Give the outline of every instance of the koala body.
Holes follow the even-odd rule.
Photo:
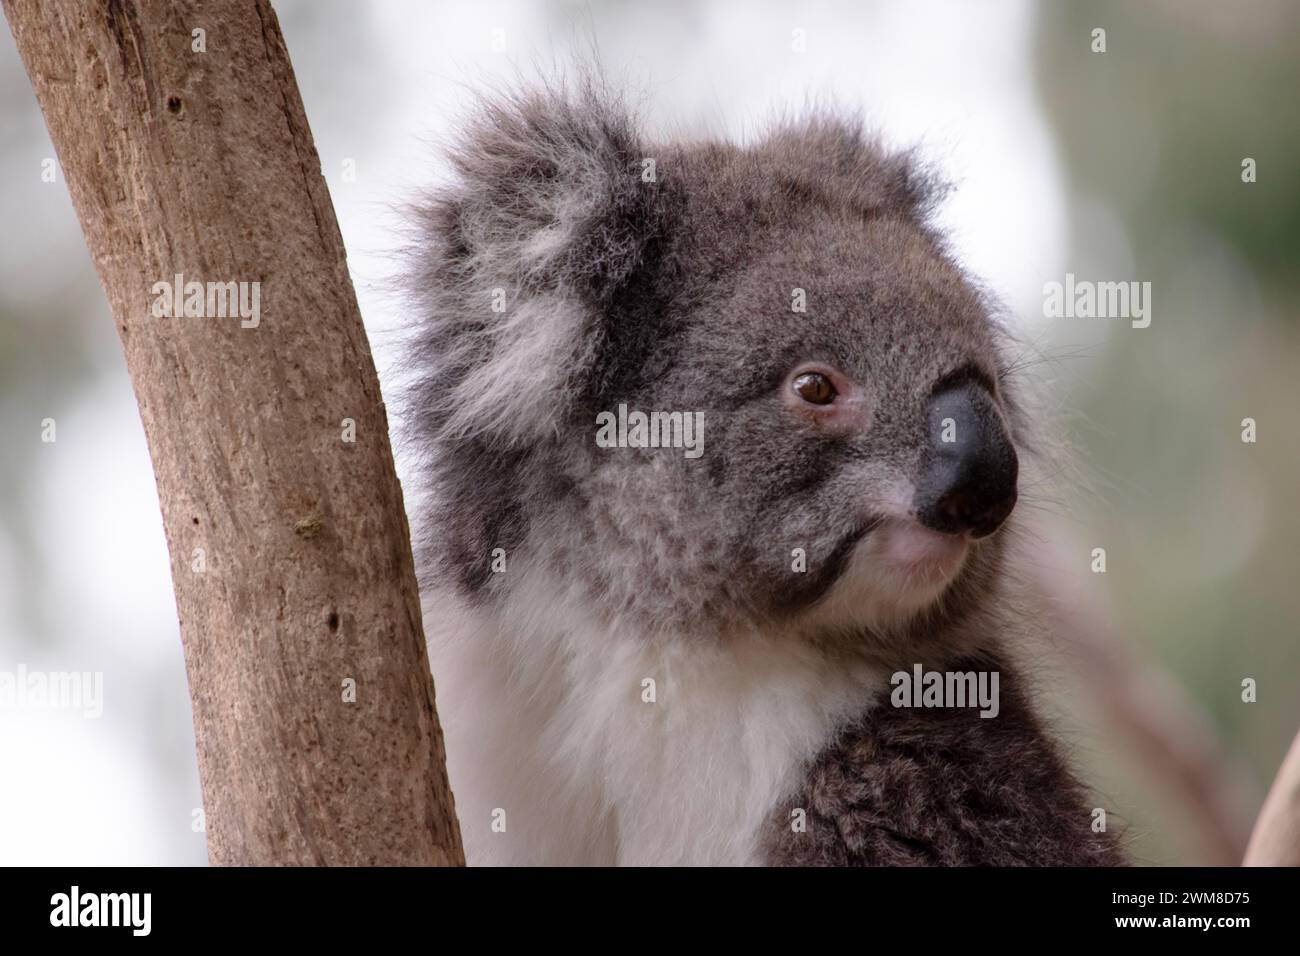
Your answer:
[[[1113,838],[1091,832],[1088,802],[1032,713],[1006,647],[1026,626],[1008,572],[1016,535],[1015,496],[1027,425],[1003,365],[1001,335],[984,300],[950,258],[926,219],[934,190],[905,157],[885,154],[853,124],[824,114],[782,125],[754,145],[646,143],[613,98],[592,91],[546,92],[486,103],[453,155],[457,180],[422,207],[413,283],[420,307],[408,415],[429,495],[416,525],[431,656],[458,815],[471,864],[1117,863]],[[999,672],[1003,704],[991,721],[972,709],[894,707],[891,676],[915,667]],[[702,455],[671,447],[602,447],[596,440],[599,418],[620,408],[701,415]]]

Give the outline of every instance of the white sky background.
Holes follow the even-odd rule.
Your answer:
[[[604,64],[637,90],[653,134],[752,136],[772,112],[823,96],[866,111],[892,144],[919,144],[958,186],[941,217],[962,260],[1031,328],[1041,313],[1043,277],[1063,274],[1066,245],[1065,196],[1035,92],[1030,43],[1034,12],[1029,2],[658,3],[328,2],[276,2],[339,217],[364,315],[384,373],[393,338],[385,334],[404,320],[397,302],[383,291],[398,240],[392,208],[441,175],[431,144],[465,108],[467,89],[529,73],[532,63],[561,59],[593,31]],[[42,593],[52,632],[37,640],[15,614],[6,568],[24,560],[0,528],[0,669],[104,670],[104,717],[0,711],[0,863],[202,863],[203,837],[190,831],[191,813],[200,803],[185,678],[165,547],[147,448],[122,359],[102,297],[86,306],[103,320],[86,326],[102,373],[96,389],[71,397],[58,418],[58,440],[35,470],[44,565],[52,570]],[[0,280],[8,289],[35,282],[11,238],[0,260]],[[71,211],[64,191],[64,211],[27,224],[21,243],[53,242],[42,230],[66,234]],[[64,260],[90,273],[85,249],[65,248]],[[807,53],[791,52],[793,29],[807,30]],[[355,159],[358,182],[341,183],[341,162]],[[495,28],[505,29],[506,51],[492,50]],[[6,39],[0,57],[17,56]]]

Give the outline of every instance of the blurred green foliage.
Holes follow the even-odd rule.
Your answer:
[[[1036,45],[1039,86],[1070,188],[1071,252],[1067,268],[1085,279],[1151,281],[1155,316],[1148,330],[1113,322],[1099,352],[1081,368],[1068,405],[1081,411],[1084,423],[1073,437],[1099,489],[1082,521],[1092,545],[1109,548],[1108,582],[1122,635],[1156,657],[1211,715],[1226,745],[1256,776],[1250,784],[1262,795],[1300,721],[1300,590],[1296,581],[1300,475],[1300,321],[1300,130],[1294,101],[1300,85],[1300,5],[1280,0],[1115,3],[1047,3],[1040,8]],[[1195,852],[1149,794],[1116,780],[1136,803],[1135,850],[1150,861],[1195,862]],[[1061,348],[1079,332],[1061,319],[1052,330],[1053,344]],[[1257,421],[1258,443],[1242,443],[1240,422],[1249,416]],[[1241,702],[1241,679],[1258,680],[1258,703]],[[1257,182],[1242,182],[1242,161],[1249,156],[1257,162]],[[1106,52],[1092,52],[1094,28],[1106,29]]]

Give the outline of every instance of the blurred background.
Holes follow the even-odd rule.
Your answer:
[[[1229,7],[1213,0],[1090,3],[968,2],[485,2],[277,0],[282,25],[350,256],[352,273],[385,379],[403,314],[390,289],[402,202],[445,175],[436,152],[476,88],[534,74],[594,46],[611,78],[632,90],[652,134],[754,138],[774,113],[826,98],[865,114],[891,144],[917,146],[956,186],[940,217],[962,262],[999,298],[1024,345],[1025,374],[1040,381],[1087,480],[1044,491],[1038,502],[1051,528],[1039,561],[1061,597],[1048,619],[1054,670],[1044,693],[1114,821],[1123,821],[1135,860],[1151,864],[1232,862],[1300,719],[1300,587],[1296,579],[1300,475],[1300,128],[1293,103],[1300,84],[1300,2],[1258,0]],[[0,38],[0,541],[0,670],[102,671],[103,717],[0,707],[0,864],[204,864],[204,836],[191,826],[200,799],[184,667],[150,460],[118,341],[63,181],[42,182],[42,163],[55,155],[7,29]],[[1151,282],[1153,322],[1044,317],[1043,286],[1069,273],[1086,280]],[[1257,422],[1257,442],[1240,440],[1245,417]],[[45,418],[57,422],[57,442],[40,441]],[[1091,570],[1096,547],[1106,548],[1106,573]],[[1243,679],[1257,681],[1257,701],[1242,701]],[[1255,159],[1257,182],[1242,182],[1244,159]]]

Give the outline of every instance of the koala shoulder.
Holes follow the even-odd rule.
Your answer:
[[[1000,671],[1000,711],[995,719],[983,719],[975,708],[874,708],[864,720],[850,727],[810,765],[798,793],[777,808],[769,822],[765,842],[767,862],[777,865],[961,866],[1116,866],[1126,864],[1113,826],[1106,832],[1093,832],[1093,804],[1031,712],[1018,676],[1004,665],[981,659],[952,664],[957,671],[994,669]],[[803,810],[804,827],[791,826],[797,810]]]

